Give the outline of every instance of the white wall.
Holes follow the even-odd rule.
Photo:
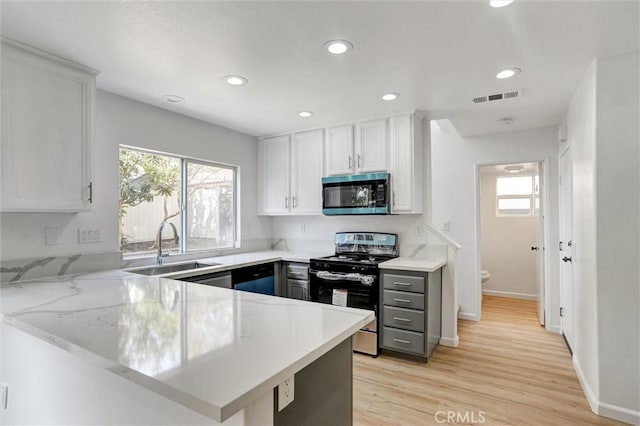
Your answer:
[[[254,137],[174,113],[103,91],[98,91],[97,102],[94,172],[95,201],[90,212],[74,214],[18,213],[3,213],[1,218],[2,236],[1,247],[3,260],[107,251],[111,252],[119,250],[118,233],[118,146],[122,144],[240,166],[242,243],[247,248],[271,237],[270,219],[257,216],[256,195],[256,183],[257,141]],[[77,232],[79,227],[100,229],[103,242],[87,244],[78,244]],[[57,227],[61,230],[60,245],[44,246],[44,227]]]
[[[482,285],[484,293],[508,297],[535,298],[538,292],[537,285],[536,252],[531,251],[531,246],[536,246],[538,217],[532,216],[498,217],[496,213],[496,179],[498,175],[494,173],[481,173],[481,268],[490,272],[491,278]]]
[[[640,105],[640,58],[637,50],[634,53],[599,59],[597,73],[596,179],[597,257],[598,343],[600,378],[600,402],[637,411],[635,422],[640,423],[640,340],[640,275],[637,266],[640,261],[640,241],[637,237],[640,231],[637,219],[640,212],[640,200],[636,188],[640,187],[640,134],[639,129]]]
[[[547,183],[549,212],[548,223],[552,238],[545,244],[549,249],[558,247],[558,169],[557,130],[553,127],[463,138],[445,121],[434,122],[431,127],[432,185],[433,221],[437,226],[444,221],[450,221],[449,235],[464,247],[457,253],[456,279],[457,299],[461,307],[461,318],[480,320],[480,273],[478,227],[479,206],[477,206],[477,169],[479,165],[549,160],[547,169],[549,176]],[[550,256],[547,266],[549,280],[547,284],[550,309],[547,313],[547,329],[559,330],[559,316],[558,261],[557,256]]]
[[[586,72],[570,104],[566,115],[567,135],[567,145],[571,146],[571,151],[573,166],[573,201],[572,236],[574,244],[572,248],[573,286],[573,306],[575,326],[574,347],[574,362],[588,384],[587,394],[591,392],[597,400],[598,396],[597,312],[596,277],[595,190],[594,186],[595,172],[595,135],[596,113],[595,107],[596,65],[595,60]]]
[[[637,50],[626,54],[594,60],[585,75],[567,111],[566,120],[573,161],[573,250],[575,337],[574,361],[592,408],[600,414],[640,425],[640,272],[638,268],[640,257],[640,225],[638,218],[640,211],[640,198],[636,188],[640,187],[639,129],[640,103],[640,58]]]

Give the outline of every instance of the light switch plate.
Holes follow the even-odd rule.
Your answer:
[[[99,229],[86,229],[82,228],[78,230],[78,243],[90,243],[97,242],[101,241],[101,234]]]

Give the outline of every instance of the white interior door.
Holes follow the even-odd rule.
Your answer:
[[[573,272],[571,260],[572,254],[572,171],[571,152],[568,148],[561,156],[560,161],[560,245],[559,250],[560,260],[560,272],[561,322],[562,332],[570,348],[574,348],[574,330],[573,297]]]
[[[539,321],[541,325],[545,325],[545,265],[544,261],[545,245],[544,236],[545,210],[544,201],[545,187],[543,161],[538,164],[538,173],[536,177],[535,198],[536,205],[535,210],[537,219],[536,246],[536,265],[538,289],[537,294],[537,304]]]

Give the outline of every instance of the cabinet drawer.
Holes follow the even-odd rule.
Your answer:
[[[424,334],[415,332],[402,330],[387,327],[383,327],[383,346],[389,349],[399,350],[399,351],[421,355],[425,355],[424,346]]]
[[[383,304],[390,306],[396,306],[405,308],[416,309],[424,310],[424,302],[425,302],[423,294],[406,292],[391,290],[383,290]]]
[[[384,305],[383,312],[384,325],[413,331],[424,332],[424,311],[415,310],[385,306]]]
[[[286,274],[288,278],[292,278],[300,280],[309,280],[308,266],[304,265],[288,264],[286,266]]]
[[[383,276],[383,286],[385,289],[398,290],[419,293],[424,293],[425,285],[425,281],[424,277],[391,274],[385,273]]]

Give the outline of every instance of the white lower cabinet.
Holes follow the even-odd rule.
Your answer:
[[[324,168],[323,157],[324,133],[321,129],[312,131],[297,133],[292,136],[287,135],[267,138],[262,139],[259,143],[259,201],[260,213],[264,215],[286,215],[321,214],[322,204],[322,189],[321,180]]]
[[[96,71],[6,39],[2,39],[1,73],[2,77],[2,189],[1,210],[23,212],[77,212],[89,210],[93,195],[91,177],[93,129]]]

